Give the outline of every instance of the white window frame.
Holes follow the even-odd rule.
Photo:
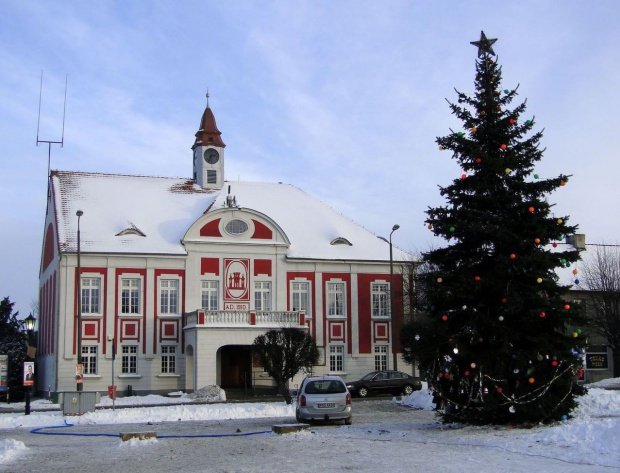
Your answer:
[[[219,310],[219,281],[215,280],[202,280],[201,283],[201,305],[202,309],[207,310],[213,310],[211,311]]]
[[[291,310],[303,312],[307,315],[311,315],[311,288],[310,281],[304,280],[298,281],[291,281],[290,296],[290,304]]]
[[[128,374],[138,374],[138,345],[123,345],[121,348],[121,373],[125,375]]]
[[[389,362],[388,352],[389,354],[389,345],[375,345],[374,349],[375,371],[384,371],[389,369],[388,360]]]
[[[180,301],[181,282],[180,278],[162,277],[159,280],[158,302],[159,312],[160,315],[180,315],[180,307],[181,299]],[[174,305],[172,302],[172,296],[174,296]]]
[[[98,375],[98,346],[94,345],[81,345],[81,362],[83,366],[83,375]]]
[[[176,374],[177,349],[177,345],[161,345],[161,374]]]
[[[132,278],[120,278],[120,290],[121,296],[119,301],[120,305],[119,310],[119,314],[124,315],[141,315],[142,311],[142,279],[138,277]],[[125,310],[125,303],[124,303],[126,295],[128,296],[128,311]]]
[[[346,300],[346,283],[342,281],[331,281],[326,283],[327,318],[346,318],[347,313]]]
[[[86,276],[82,275],[80,279],[80,297],[78,303],[81,304],[81,313],[87,315],[91,314],[96,315],[101,314],[101,306],[102,300],[101,296],[102,278],[100,277]],[[97,284],[93,284],[96,280]]]
[[[389,283],[383,282],[375,282],[371,284],[371,307],[372,312],[371,316],[374,318],[388,319],[390,316],[390,288]]]
[[[329,345],[329,373],[340,373],[344,372],[344,345]]]
[[[254,309],[257,311],[271,311],[271,281],[254,281]]]

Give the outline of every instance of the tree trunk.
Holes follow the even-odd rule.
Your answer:
[[[285,400],[288,405],[292,404],[292,397],[289,390],[286,385],[286,382],[278,382],[278,389],[280,393],[284,396]]]

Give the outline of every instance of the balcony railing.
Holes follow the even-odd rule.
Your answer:
[[[268,328],[293,327],[306,327],[306,317],[305,312],[298,311],[216,311],[197,310],[193,312],[186,314],[185,326],[225,327],[245,327],[249,328],[253,327]]]

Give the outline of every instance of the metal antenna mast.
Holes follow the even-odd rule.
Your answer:
[[[66,75],[65,88],[63,111],[62,130],[61,141],[39,140],[40,119],[41,113],[42,91],[43,75],[43,69],[41,72],[40,88],[39,105],[38,113],[37,130],[37,138],[36,145],[39,146],[39,143],[48,143],[48,179],[49,179],[51,167],[51,144],[60,144],[62,148],[64,145],[64,131],[65,125],[66,103],[67,93],[68,75]]]

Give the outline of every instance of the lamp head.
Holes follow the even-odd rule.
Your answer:
[[[397,224],[396,224],[392,227],[392,231],[395,231],[399,229],[401,227]]]
[[[82,210],[78,210],[76,213],[77,216],[80,217],[83,215],[83,211]]]
[[[34,316],[33,316],[31,312],[28,317],[24,320],[24,325],[25,323],[26,330],[30,331],[34,330],[36,320]]]

